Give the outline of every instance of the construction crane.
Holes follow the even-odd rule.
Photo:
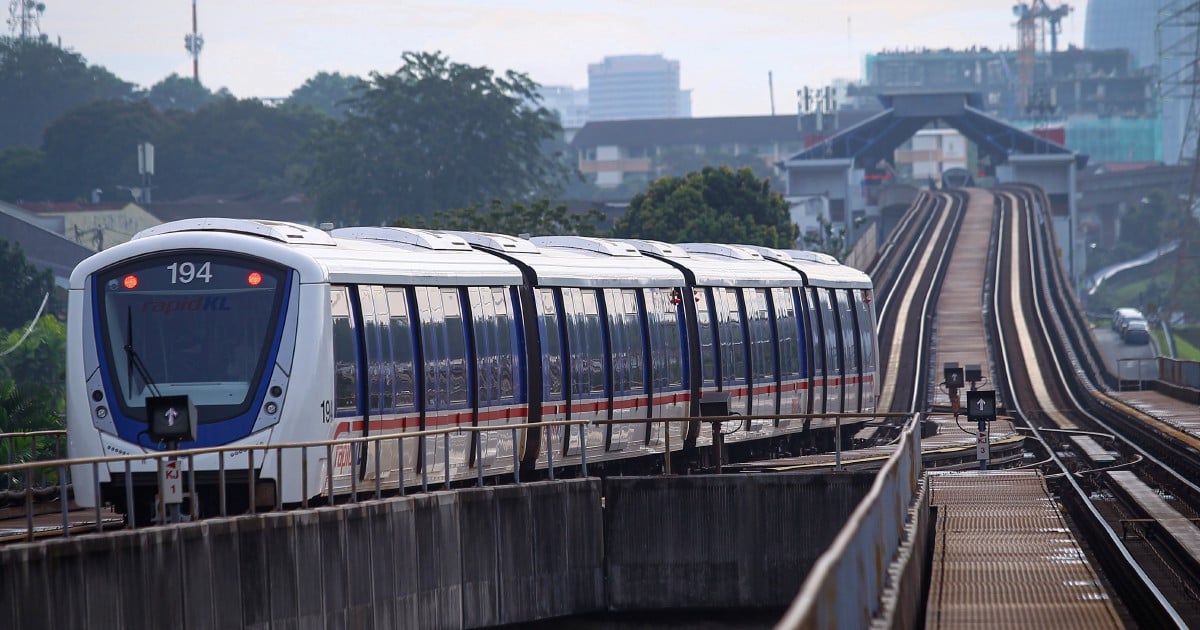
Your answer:
[[[1054,8],[1049,7],[1044,0],[1033,0],[1033,2],[1015,4],[1012,8],[1013,14],[1017,17],[1018,43],[1018,69],[1020,105],[1024,108],[1030,105],[1034,75],[1035,58],[1038,52],[1045,52],[1045,36],[1048,32],[1051,41],[1050,50],[1052,54],[1057,51],[1057,39],[1061,29],[1061,22],[1073,9],[1068,5],[1064,4]]]

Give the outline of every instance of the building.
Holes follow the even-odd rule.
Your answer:
[[[866,56],[866,82],[850,90],[850,102],[862,103],[881,94],[957,90],[980,93],[983,112],[1023,128],[1036,128],[1049,123],[1066,128],[1065,144],[1102,162],[1163,160],[1164,143],[1151,136],[1160,130],[1153,69],[1136,67],[1133,53],[1124,49],[1089,50],[1072,47],[1060,52],[1037,55],[1034,69],[1033,102],[1029,110],[1018,107],[1017,52],[978,48],[962,51],[952,50],[892,51]]]
[[[70,275],[78,263],[92,254],[91,250],[68,240],[48,227],[50,222],[16,206],[0,202],[0,238],[19,243],[28,261],[41,268],[49,270],[54,274],[56,286],[64,289],[68,287]]]
[[[1174,164],[1182,157],[1190,158],[1194,148],[1183,144],[1192,90],[1191,57],[1195,56],[1195,7],[1183,8],[1183,3],[1172,0],[1089,0],[1086,13],[1085,30],[1085,45],[1087,49],[1124,49],[1130,51],[1133,67],[1151,72],[1157,70],[1162,84],[1154,91],[1162,99],[1154,104],[1160,110],[1159,139],[1159,153],[1152,159]],[[1170,14],[1178,15],[1180,21],[1175,25],[1165,23]],[[1160,59],[1159,50],[1167,53]]]
[[[694,169],[704,161],[727,163],[733,158],[742,158],[733,161],[766,169],[785,156],[804,148],[804,136],[794,115],[770,116],[652,119],[609,121],[591,121],[577,133],[570,146],[576,151],[579,170],[599,187],[613,188],[626,184],[642,184],[664,175],[677,174]]]
[[[680,90],[680,70],[678,61],[666,59],[661,55],[606,56],[602,62],[588,65],[588,121],[672,118],[686,118],[691,116],[690,90]]]
[[[970,169],[970,154],[966,137],[954,129],[922,129],[895,151],[896,170],[899,174],[913,181],[920,182],[931,180],[940,182],[945,171],[949,169]]]
[[[103,250],[128,241],[138,232],[162,223],[160,219],[135,203],[117,204],[43,203],[19,203],[21,208],[37,216],[42,224],[61,236],[94,252]]]
[[[1088,50],[1101,50],[1122,49],[1130,51],[1134,68],[1146,68],[1155,65],[1157,57],[1155,30],[1163,0],[1089,0],[1086,11],[1084,41]]]
[[[541,98],[541,106],[557,114],[563,128],[567,133],[567,142],[573,137],[574,132],[583,127],[588,120],[588,91],[584,89],[578,89],[568,86],[541,86],[538,93]]]

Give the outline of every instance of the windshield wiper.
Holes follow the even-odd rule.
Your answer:
[[[133,338],[132,307],[128,307],[127,314],[127,334],[126,343],[124,349],[127,355],[127,373],[128,375],[134,368],[155,397],[161,396],[154,379],[150,376],[146,367],[140,357],[134,349]],[[132,400],[133,396],[134,384],[132,374],[129,379],[129,391],[128,398]]]

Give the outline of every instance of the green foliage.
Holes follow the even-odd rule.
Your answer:
[[[0,276],[0,330],[23,328],[34,318],[45,295],[50,292],[51,296],[45,312],[53,312],[55,306],[53,293],[54,283],[53,276],[50,271],[39,268],[28,261],[19,243],[0,239],[0,269],[5,270]]]
[[[178,73],[173,73],[151,87],[146,93],[146,98],[152,106],[159,110],[181,110],[194,112],[201,108],[224,98],[232,98],[224,87],[220,93],[214,93],[202,84],[191,78],[182,77]]]
[[[1155,192],[1147,196],[1144,203],[1137,204],[1124,215],[1121,220],[1121,242],[1132,246],[1136,252],[1135,256],[1154,249],[1160,245],[1163,239],[1164,220],[1168,214],[1167,200],[1162,193]]]
[[[359,77],[337,73],[319,72],[293,91],[286,101],[286,105],[294,107],[310,107],[331,118],[341,120],[349,107],[348,102],[366,87],[366,82]]]
[[[125,99],[133,96],[135,89],[132,84],[121,80],[103,68],[88,65],[82,56],[46,42],[18,38],[0,37],[0,118],[0,148],[21,145],[37,147],[41,144],[43,131],[52,121],[71,108],[99,99]]]
[[[181,198],[204,192],[244,192],[251,191],[281,193],[291,190],[287,175],[290,170],[304,166],[298,151],[321,122],[321,115],[309,110],[269,107],[254,99],[239,100],[226,97],[191,114],[180,113],[171,127],[173,131],[156,144],[156,185],[160,191],[159,197],[169,199]]]
[[[142,181],[138,172],[137,147],[139,143],[155,140],[171,127],[170,121],[145,101],[100,100],[69,110],[46,130],[44,149],[49,173],[54,174],[47,183],[51,188],[49,198],[66,201],[87,198],[94,188],[110,191],[119,185],[130,186],[141,185]]]
[[[20,342],[24,329],[12,330],[0,343],[0,352],[9,352],[0,358],[0,432],[32,431],[62,428],[62,414],[65,408],[65,372],[66,342],[65,327],[53,316],[45,316],[40,319],[30,335]]]
[[[749,244],[782,248],[792,248],[799,231],[791,222],[786,201],[777,193],[771,192],[769,180],[759,180],[748,167],[734,171],[727,167],[716,168],[706,167],[702,171],[691,173],[684,177],[664,177],[652,182],[648,190],[634,197],[627,213],[618,220],[614,232],[619,237],[650,239],[671,242],[716,242]]]
[[[538,200],[527,206],[517,201],[506,206],[499,200],[493,200],[487,207],[473,206],[461,209],[435,212],[432,217],[416,216],[402,217],[392,224],[398,227],[413,227],[430,229],[487,232],[512,235],[574,235],[593,236],[599,233],[598,224],[604,220],[604,214],[594,209],[582,214],[572,214],[565,205],[550,206],[550,200]]]
[[[53,181],[48,175],[45,153],[40,149],[24,146],[15,146],[0,150],[0,200],[38,200],[50,198]]]
[[[532,109],[529,103],[537,103],[536,84],[523,74],[510,71],[499,77],[489,68],[453,63],[442,53],[405,52],[402,66],[392,74],[371,73],[369,82],[349,101],[345,120],[327,122],[307,148],[314,162],[304,187],[317,203],[320,217],[352,224],[384,224],[407,215],[428,215],[438,210],[467,207],[493,198],[526,199],[553,192],[564,177],[562,162],[542,149],[561,130],[555,118],[544,108]]]
[[[1184,360],[1195,361],[1200,361],[1200,326],[1174,326],[1172,332],[1176,346],[1177,358]],[[1165,349],[1166,345],[1160,346]]]

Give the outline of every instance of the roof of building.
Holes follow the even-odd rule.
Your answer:
[[[6,239],[19,243],[27,259],[37,266],[51,270],[59,286],[67,286],[66,282],[75,266],[84,259],[93,254],[92,251],[65,238],[41,225],[37,217],[15,206],[0,203],[0,233]]]

